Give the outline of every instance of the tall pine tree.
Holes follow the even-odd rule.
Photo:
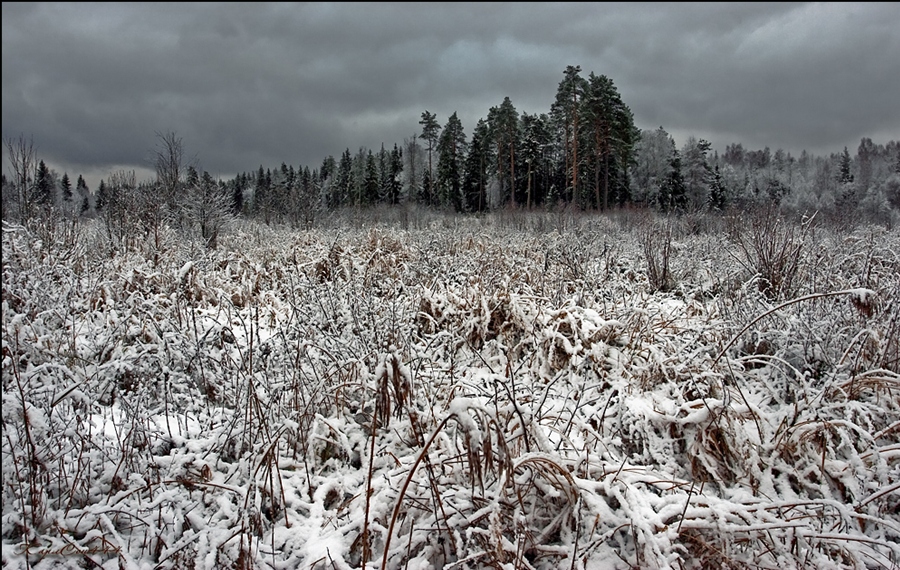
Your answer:
[[[479,119],[473,132],[467,151],[465,166],[464,190],[468,209],[480,212],[488,208],[487,197],[488,174],[492,163],[492,148],[491,135],[488,123],[483,119]]]
[[[440,127],[435,115],[426,110],[422,114],[419,123],[422,127],[422,133],[418,136],[427,142],[426,150],[428,157],[428,167],[426,172],[424,193],[426,202],[431,203],[434,201],[435,192],[433,187],[434,173],[432,156],[440,135]]]
[[[515,167],[516,153],[519,137],[518,129],[519,123],[519,114],[509,97],[505,97],[500,106],[490,108],[487,120],[496,152],[495,159],[496,172],[501,194],[501,201],[510,203],[515,206],[515,196],[516,180]]]
[[[551,114],[557,127],[564,157],[564,173],[568,177],[566,184],[567,190],[565,198],[571,201],[578,192],[579,150],[580,134],[580,114],[583,99],[588,86],[586,80],[580,76],[581,66],[568,66],[564,72],[564,78],[558,86],[556,99],[551,108]]]
[[[455,111],[450,117],[441,134],[437,148],[438,155],[437,182],[438,202],[441,207],[461,211],[463,207],[462,191],[466,140],[462,124]]]

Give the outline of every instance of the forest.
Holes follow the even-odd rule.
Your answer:
[[[568,67],[548,115],[518,114],[508,97],[466,136],[455,114],[442,127],[434,113],[422,112],[417,133],[392,147],[327,157],[319,167],[260,167],[223,181],[196,164],[177,132],[155,132],[154,180],[138,180],[134,171],[112,171],[95,189],[51,170],[25,135],[4,141],[10,170],[3,178],[2,273],[2,562],[4,570],[389,569],[898,569],[900,556],[900,145],[863,139],[856,150],[818,157],[730,145],[720,154],[694,138],[679,149],[664,128],[640,131],[609,78]]]
[[[876,144],[869,138],[861,138],[854,154],[846,147],[827,156],[793,155],[781,149],[745,149],[739,141],[726,146],[721,154],[707,141],[690,136],[680,149],[662,126],[644,131],[635,126],[634,117],[610,78],[592,73],[583,78],[580,66],[568,66],[548,113],[519,113],[508,96],[476,123],[470,137],[454,112],[442,127],[436,114],[423,110],[418,130],[391,148],[346,150],[337,158],[327,155],[320,165],[261,165],[239,173],[229,180],[215,179],[191,155],[177,132],[155,133],[154,162],[155,180],[138,180],[134,171],[116,170],[91,190],[79,174],[77,182],[48,168],[37,155],[34,141],[22,135],[4,141],[10,166],[2,181],[3,219],[27,218],[42,209],[70,216],[100,218],[113,226],[131,214],[145,232],[154,231],[164,209],[208,239],[235,216],[307,229],[318,218],[344,208],[411,205],[447,212],[482,213],[503,208],[600,210],[628,207],[678,213],[720,212],[776,207],[788,215],[813,214],[843,223],[859,221],[894,224],[900,211],[900,141]]]

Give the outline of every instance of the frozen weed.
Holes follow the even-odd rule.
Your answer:
[[[4,224],[2,246],[3,560],[10,569],[60,564],[136,568],[680,568],[893,568],[900,562],[899,441],[900,236],[894,230],[814,228],[770,215],[726,230],[718,220],[647,219],[631,211],[609,218],[563,212],[444,218],[420,211],[392,223],[370,224],[357,217],[298,232],[246,223],[219,237],[217,249],[193,248],[162,232],[158,244],[120,243],[110,250],[106,227],[34,228]],[[80,553],[75,559],[52,558],[63,545]]]

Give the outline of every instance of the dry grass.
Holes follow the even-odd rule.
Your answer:
[[[899,235],[874,229],[843,234],[805,225],[761,220],[727,236],[714,223],[547,215],[505,215],[481,220],[425,218],[405,227],[351,223],[297,233],[249,225],[219,239],[217,250],[183,248],[174,235],[163,235],[161,247],[110,250],[104,232],[87,227],[66,229],[67,240],[38,242],[26,227],[3,226],[3,557],[11,569],[51,561],[39,553],[71,543],[83,551],[76,563],[165,568],[270,568],[634,568],[893,568],[900,561],[898,351]],[[14,547],[31,544],[35,555],[14,555]]]

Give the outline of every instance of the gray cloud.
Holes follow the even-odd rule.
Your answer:
[[[900,137],[900,5],[889,3],[695,3],[447,3],[153,4],[131,3],[2,4],[2,136],[32,136],[41,157],[70,173],[102,173],[122,167],[147,168],[158,132],[176,131],[201,167],[222,176],[285,163],[316,168],[327,154],[337,156],[346,148],[392,146],[419,131],[418,119],[424,109],[436,113],[441,124],[457,111],[467,133],[508,95],[520,112],[548,112],[567,64],[612,78],[641,128],[663,127],[678,138],[694,135],[708,138],[719,151],[730,143],[825,154],[855,147],[865,135],[880,143]]]

